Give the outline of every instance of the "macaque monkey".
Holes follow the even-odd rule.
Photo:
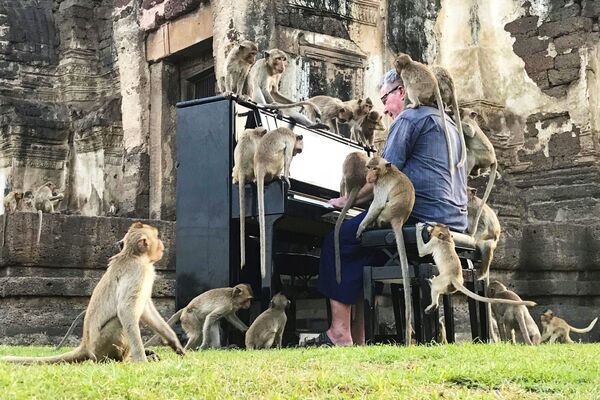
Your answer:
[[[225,72],[223,80],[224,81],[222,90],[224,95],[235,94],[242,99],[247,101],[252,99],[253,95],[253,88],[251,80],[248,78],[250,69],[256,61],[256,56],[258,52],[258,47],[253,41],[245,40],[233,47],[229,53],[225,62]]]
[[[380,226],[384,224],[391,224],[395,237],[402,272],[405,300],[405,316],[406,322],[405,341],[407,346],[411,344],[412,322],[412,305],[409,270],[402,228],[412,211],[415,200],[415,190],[409,178],[396,167],[379,156],[374,156],[367,164],[367,182],[374,184],[373,193],[374,197],[365,217],[358,227],[356,237],[359,238],[364,230],[375,222]]]
[[[372,146],[374,141],[374,131],[379,130],[383,131],[387,129],[382,120],[383,115],[378,113],[377,111],[370,111],[367,116],[363,117],[360,127],[357,133],[357,141],[362,144],[367,144]]]
[[[361,141],[359,136],[361,128],[361,125],[364,120],[371,111],[373,107],[372,101],[369,97],[365,99],[357,99],[344,102],[351,109],[353,114],[353,118],[349,122],[351,134],[351,140],[357,142]]]
[[[278,49],[273,49],[264,53],[265,57],[257,61],[250,70],[249,79],[253,88],[253,100],[257,103],[272,109],[281,109],[294,108],[300,106],[310,107],[315,115],[320,115],[320,110],[315,104],[308,101],[294,102],[282,95],[279,91],[279,83],[288,63],[287,56],[284,52]],[[288,112],[290,118],[310,128],[328,128],[326,125],[312,121],[298,112]]]
[[[23,194],[23,198],[19,204],[17,208],[17,211],[24,212],[35,212],[37,211],[35,207],[35,201],[33,193],[30,189],[29,191],[27,191]]]
[[[284,329],[287,321],[285,310],[291,304],[284,294],[278,293],[272,299],[270,303],[270,307],[259,315],[249,328],[245,336],[245,345],[247,350],[258,349],[270,349],[274,344],[276,348],[281,348]]]
[[[43,218],[42,213],[55,213],[55,207],[64,197],[63,193],[58,193],[55,184],[49,181],[38,188],[34,194],[35,207],[38,213],[38,222],[37,245],[39,245],[41,237],[42,223]]]
[[[476,119],[478,115],[475,111],[468,109],[462,109],[462,125],[465,136],[467,151],[467,174],[473,176],[478,176],[483,172],[489,170],[489,176],[487,185],[482,200],[482,206],[479,208],[475,218],[474,224],[470,227],[469,232],[472,236],[477,229],[479,221],[483,211],[483,205],[487,204],[488,199],[496,178],[497,172],[497,160],[495,151],[493,146],[489,139],[480,128]]]
[[[345,124],[353,119],[353,112],[351,108],[339,99],[328,96],[314,96],[309,99],[309,101],[317,106],[320,111],[321,120],[328,126],[330,131],[340,136],[338,125],[339,122]],[[307,109],[307,114],[310,120],[316,120],[317,116],[311,109]]]
[[[540,343],[540,331],[526,306],[516,306],[504,304],[492,304],[491,306],[493,317],[497,322],[499,334],[502,341],[514,340],[513,331],[520,331],[525,343],[529,345],[536,345]],[[488,285],[487,292],[488,297],[507,299],[518,301],[523,301],[516,293],[510,290],[499,281],[493,281]]]
[[[342,166],[342,180],[340,184],[340,195],[347,198],[346,203],[339,215],[336,221],[334,232],[335,260],[336,276],[337,283],[341,284],[341,267],[339,234],[341,225],[344,220],[348,210],[353,206],[357,195],[360,190],[366,183],[367,166],[368,158],[365,152],[352,152],[346,156]]]
[[[141,337],[139,323],[141,321],[164,338],[176,353],[183,355],[184,351],[176,335],[159,314],[154,305],[151,296],[155,275],[154,263],[163,258],[164,246],[158,235],[158,230],[151,226],[137,222],[131,225],[123,240],[123,250],[111,258],[106,271],[94,289],[84,317],[83,337],[79,346],[73,350],[57,356],[41,357],[4,357],[0,360],[24,364],[46,364],[66,362],[82,362],[86,360],[101,361],[107,359],[122,361],[146,362],[147,360]]]
[[[444,110],[444,106],[437,80],[430,68],[426,65],[412,60],[410,56],[403,53],[399,53],[395,60],[395,66],[397,73],[401,76],[406,92],[406,98],[411,102],[405,105],[406,108],[416,108],[422,105],[431,105],[435,102],[437,102],[441,120],[447,144],[447,153],[449,165],[449,171],[452,177],[454,170],[453,151],[451,138],[447,127]]]
[[[220,347],[219,319],[224,318],[243,333],[249,329],[239,318],[235,313],[240,309],[248,309],[254,296],[251,287],[246,284],[239,284],[232,288],[218,288],[209,290],[192,299],[188,305],[174,314],[167,322],[171,327],[180,320],[182,328],[188,337],[185,349],[196,349],[199,344],[201,349],[216,348]],[[155,343],[159,337],[155,335],[144,346],[149,346]]]
[[[437,309],[440,295],[452,293],[459,291],[468,296],[478,301],[488,303],[533,306],[537,304],[531,301],[518,301],[499,298],[489,298],[480,296],[465,288],[463,284],[464,283],[461,264],[455,249],[454,240],[447,226],[439,223],[426,228],[430,235],[430,240],[425,244],[421,235],[417,235],[417,242],[424,254],[432,254],[434,262],[440,273],[431,280],[431,294],[432,302],[425,310],[426,313],[431,313]]]
[[[10,191],[4,198],[4,216],[3,220],[2,243],[3,248],[5,244],[5,237],[7,228],[8,218],[8,214],[16,212],[24,195],[23,192],[15,191]]]
[[[254,158],[254,173],[257,184],[260,239],[260,248],[261,276],[264,278],[266,274],[266,259],[265,250],[266,242],[265,219],[264,196],[264,186],[265,182],[269,182],[283,173],[283,178],[289,187],[290,183],[289,178],[291,164],[293,156],[302,152],[303,146],[303,136],[294,134],[292,130],[283,127],[267,132],[259,142]]]
[[[443,315],[442,317],[441,315],[438,321],[438,325],[439,331],[438,340],[440,344],[448,344],[447,335],[445,324]]]
[[[109,207],[107,212],[107,216],[116,216],[119,210],[119,209],[115,201],[114,200],[110,200],[109,203]]]
[[[541,314],[541,321],[543,329],[541,340],[543,342],[549,339],[549,343],[553,343],[557,340],[568,343],[575,343],[570,337],[570,331],[581,334],[586,333],[592,330],[598,319],[596,318],[585,328],[582,329],[571,326],[563,319],[555,316],[552,310],[548,309]]]
[[[501,227],[497,216],[491,208],[475,195],[476,189],[468,188],[467,192],[468,200],[467,206],[468,216],[468,229],[470,232],[473,228],[473,235],[477,250],[481,253],[482,262],[479,280],[485,280],[489,275],[489,270],[493,257],[501,232]],[[482,209],[481,218],[481,222],[475,231],[474,227],[476,215]]]
[[[459,168],[463,166],[465,162],[467,154],[465,139],[461,122],[461,116],[458,104],[454,82],[452,77],[447,69],[441,66],[434,65],[430,67],[437,80],[442,100],[444,104],[443,107],[448,106],[452,111],[453,117],[458,130],[461,143],[461,158],[456,166]]]
[[[243,269],[245,263],[245,186],[246,182],[255,182],[254,167],[254,156],[260,139],[266,134],[267,130],[262,127],[252,129],[246,129],[239,140],[234,151],[234,164],[232,174],[232,181],[234,184],[239,182],[239,201],[240,223],[240,265]]]

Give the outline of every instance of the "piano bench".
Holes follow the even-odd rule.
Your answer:
[[[363,287],[365,310],[365,339],[369,343],[376,341],[374,336],[375,326],[374,288],[375,282],[390,283],[396,330],[396,335],[391,339],[404,344],[404,300],[401,269],[399,264],[394,235],[392,229],[377,229],[363,232],[360,244],[364,247],[378,248],[386,254],[388,259],[384,266],[365,266],[363,270]],[[424,310],[431,302],[430,286],[428,280],[433,277],[434,267],[430,256],[422,258],[418,256],[416,244],[416,227],[406,225],[403,230],[410,274],[415,336],[417,343],[428,343],[438,340],[439,330],[439,311],[426,315]],[[462,263],[465,287],[481,295],[485,294],[485,282],[476,280],[479,276],[473,265],[473,260],[477,261],[474,244],[468,235],[456,234],[468,238],[457,244],[457,252]],[[468,302],[471,332],[473,340],[487,341],[488,335],[486,306],[468,297]],[[451,295],[443,295],[444,320],[448,342],[452,344],[455,340],[454,314]],[[428,242],[429,236],[424,231],[424,239]]]

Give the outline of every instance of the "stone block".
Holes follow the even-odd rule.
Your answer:
[[[548,152],[551,157],[566,156],[572,156],[576,155],[580,152],[581,148],[579,140],[579,129],[575,128],[573,132],[566,132],[556,133],[552,135],[548,144]]]
[[[549,85],[547,70],[534,74],[529,74],[530,77],[536,84],[540,89],[544,89],[550,87],[550,83]]]
[[[581,8],[579,4],[575,3],[568,6],[554,9],[548,14],[546,21],[561,21],[572,17],[576,17],[580,15]]]
[[[564,68],[559,70],[554,69],[548,70],[548,75],[550,83],[554,86],[562,85],[573,81],[579,78],[580,71],[579,68]]]
[[[534,36],[535,37],[517,37],[513,45],[513,49],[515,53],[521,57],[529,54],[536,53],[545,52],[550,42],[549,39],[542,40],[538,37]]]
[[[188,13],[194,10],[198,7],[202,0],[168,0],[165,4],[164,16],[166,20],[171,20],[175,19],[180,16]]]
[[[573,51],[580,47],[585,43],[586,39],[586,33],[578,32],[580,33],[575,33],[559,37],[554,39],[554,43],[556,51],[560,53],[564,52],[566,50],[573,49]]]
[[[539,17],[537,16],[526,16],[513,21],[505,25],[504,29],[514,35],[522,35],[537,30],[537,24]]]
[[[581,31],[586,32],[591,31],[592,25],[592,21],[590,18],[580,17],[571,17],[560,21],[543,23],[539,28],[539,35],[556,38],[562,36]]]
[[[542,52],[522,57],[525,64],[525,68],[528,74],[538,74],[546,70],[554,68],[554,58],[548,56],[546,52]]]
[[[560,85],[558,86],[553,86],[547,89],[544,89],[543,92],[548,95],[557,98],[566,96],[566,95],[568,91],[568,85]]]
[[[578,52],[572,52],[568,54],[560,54],[555,57],[555,68],[558,70],[565,68],[580,68],[580,60],[581,62],[580,56]]]
[[[583,2],[582,15],[582,16],[591,18],[595,18],[597,19],[600,14],[600,0],[587,0]]]

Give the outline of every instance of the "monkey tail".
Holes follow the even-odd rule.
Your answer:
[[[521,334],[525,343],[529,345],[533,345],[529,335],[529,331],[526,324],[525,319],[524,312],[520,312],[519,314],[518,312],[517,320]]]
[[[466,160],[467,154],[466,144],[464,134],[460,117],[460,111],[456,97],[456,93],[455,88],[452,82],[452,93],[454,93],[452,106],[454,115],[454,120],[457,126],[459,133],[460,140],[461,144],[461,156],[459,161],[456,166],[457,168],[461,168],[464,164]]]
[[[240,228],[240,268],[242,269],[245,265],[246,260],[245,257],[245,176],[242,172],[239,177],[239,186],[238,184],[239,192],[239,206]]]
[[[86,310],[84,310],[79,314],[78,314],[68,329],[66,333],[62,339],[59,343],[55,348],[55,350],[57,350],[61,348],[65,342],[69,335],[70,335],[79,319],[85,314]]]
[[[173,327],[180,319],[181,315],[183,312],[185,308],[182,308],[174,314],[166,321],[169,326]],[[158,343],[159,336],[160,335],[156,334],[150,338],[145,344],[144,342],[144,347],[146,347],[154,345]]]
[[[37,244],[39,247],[41,237],[42,223],[43,216],[42,215],[42,211],[40,210],[38,210],[38,225],[37,240]]]
[[[1,362],[2,361],[18,364],[46,364],[69,363],[73,363],[82,362],[89,359],[95,359],[95,357],[86,350],[81,345],[72,351],[55,356],[43,357],[29,357],[7,356],[0,358]]]
[[[312,108],[313,112],[317,115],[321,115],[321,112],[319,108],[315,103],[308,101],[299,101],[301,102],[289,103],[291,104],[272,103],[264,105],[265,108],[272,109],[285,109],[303,106],[303,107],[306,106]]]
[[[470,233],[474,236],[477,231],[478,224],[483,211],[483,207],[487,202],[492,188],[496,179],[497,163],[493,163],[491,167],[488,182],[483,196],[481,205],[478,210],[473,226],[473,232]]]
[[[452,142],[445,119],[444,104],[441,97],[441,93],[439,89],[439,86],[436,79],[435,92],[436,100],[438,104],[438,108],[440,112],[441,120],[447,144],[448,153],[449,171],[452,177],[454,173],[454,168]]]
[[[569,325],[570,328],[572,332],[583,334],[581,333],[586,333],[592,330],[598,319],[597,316],[588,326],[588,327],[582,329],[573,327]]]
[[[392,227],[394,232],[401,268],[405,302],[405,318],[406,322],[405,327],[405,345],[410,346],[412,342],[411,338],[412,330],[412,303],[410,281],[409,270],[402,227],[403,227],[403,223],[396,223],[392,220]]]
[[[3,218],[3,222],[2,239],[2,243],[1,247],[4,248],[5,244],[5,237],[7,228],[8,220],[8,212],[5,208],[5,212]]]
[[[492,298],[484,297],[472,292],[462,285],[456,278],[452,278],[452,283],[455,288],[464,294],[478,301],[488,303],[497,303],[515,305],[523,305],[531,307],[538,305],[532,301],[518,301],[506,299]]]
[[[341,282],[341,264],[339,236],[340,228],[343,221],[347,212],[353,205],[360,188],[354,187],[350,192],[346,203],[339,215],[336,221],[334,232],[335,259],[336,279],[337,283],[340,284]]]
[[[265,249],[266,245],[265,214],[264,203],[264,172],[262,169],[258,169],[256,175],[257,186],[258,206],[259,221],[260,251],[260,257],[261,277],[265,279],[266,273],[266,253]]]

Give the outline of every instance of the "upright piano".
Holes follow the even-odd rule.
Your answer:
[[[326,131],[308,129],[267,109],[232,98],[219,96],[179,103],[177,107],[177,177],[176,304],[178,309],[184,307],[192,298],[209,289],[254,281],[255,297],[260,297],[263,309],[267,306],[275,286],[273,255],[291,244],[319,247],[324,234],[333,229],[338,212],[326,204],[328,199],[339,196],[342,163],[348,153],[356,151],[371,151],[356,143]],[[262,126],[270,130],[280,127],[290,127],[295,133],[303,135],[304,151],[293,158],[290,173],[291,188],[278,178],[265,186],[265,216],[267,237],[266,260],[266,276],[261,279],[257,257],[252,257],[252,245],[258,249],[257,208],[256,184],[246,184],[247,265],[240,272],[239,243],[239,213],[238,184],[232,184],[231,175],[236,138],[244,129]]]

